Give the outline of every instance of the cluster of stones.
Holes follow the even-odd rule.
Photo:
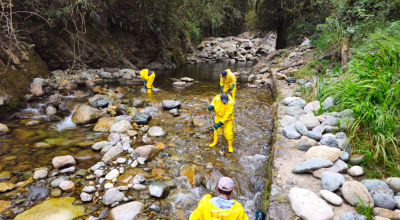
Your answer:
[[[268,34],[261,38],[259,38],[254,34],[246,34],[246,33],[237,37],[215,38],[210,38],[202,42],[197,46],[197,50],[189,51],[187,62],[191,64],[212,62],[221,61],[225,61],[233,63],[238,62],[243,62],[256,60],[257,62],[259,58],[263,54],[267,55],[275,51],[275,35]]]
[[[304,161],[292,167],[292,173],[296,174],[311,173],[316,178],[320,179],[322,188],[318,195],[310,190],[296,187],[290,189],[288,197],[292,208],[296,215],[304,219],[332,219],[334,215],[333,209],[327,202],[335,206],[339,206],[343,204],[343,198],[349,204],[353,206],[359,206],[361,201],[367,206],[374,207],[373,214],[380,219],[400,219],[400,210],[392,211],[396,208],[400,209],[400,197],[394,195],[400,191],[400,178],[396,177],[389,178],[385,181],[374,179],[366,179],[361,182],[353,180],[350,176],[356,177],[363,175],[364,171],[359,165],[363,159],[363,155],[353,154],[349,156],[352,147],[345,133],[335,131],[348,129],[352,124],[353,118],[350,110],[345,110],[339,113],[335,112],[326,113],[316,116],[316,112],[321,108],[325,111],[329,110],[334,104],[334,98],[328,97],[322,104],[317,101],[308,103],[299,97],[287,97],[282,102],[289,107],[286,108],[286,115],[281,119],[280,123],[283,128],[282,132],[285,137],[289,139],[299,139],[296,148],[302,151],[306,151],[304,157]],[[353,212],[348,212],[341,215],[340,220],[365,219],[365,217]],[[349,160],[353,166],[350,169],[347,163]],[[346,172],[351,176],[345,175]]]
[[[184,77],[180,79],[172,78],[169,79],[175,82],[172,84],[174,87],[181,88],[189,86],[193,84],[194,83],[198,83],[197,81],[195,82],[194,79],[188,77]]]

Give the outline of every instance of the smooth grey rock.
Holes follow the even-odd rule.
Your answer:
[[[50,196],[50,192],[48,188],[46,187],[31,187],[25,194],[25,196],[28,200],[32,201],[36,201],[44,199]]]
[[[396,208],[399,209],[400,209],[400,196],[394,196],[394,200],[396,204]]]
[[[170,189],[165,183],[159,182],[154,182],[150,185],[149,189],[150,195],[154,196],[158,198],[162,198],[166,197],[169,193]]]
[[[108,141],[100,141],[102,142],[98,142],[92,145],[92,149],[95,150],[100,150],[104,148],[104,147],[108,145]]]
[[[321,173],[321,176],[322,188],[329,191],[334,191],[344,184],[345,180],[343,176],[340,174],[335,172],[329,171],[325,171]]]
[[[295,165],[294,167],[293,165],[292,172],[294,173],[298,173],[311,172],[317,170],[321,168],[326,168],[334,166],[332,165],[334,164],[330,161],[326,159],[318,158],[313,158]]]
[[[313,131],[308,131],[306,134],[306,136],[317,141],[319,141],[321,139],[322,135],[321,133]]]
[[[102,162],[98,162],[90,168],[92,171],[95,171],[101,167],[104,167],[106,165]]]
[[[299,121],[298,120],[295,124],[295,127],[298,132],[302,135],[306,135],[307,131],[308,132],[307,128],[304,124],[303,122]]]
[[[125,196],[124,193],[120,192],[119,190],[115,188],[110,188],[112,189],[107,190],[103,196],[103,200],[102,201],[104,205],[110,205],[116,202],[119,202],[123,200]]]
[[[152,145],[147,145],[143,146],[136,148],[132,154],[131,153],[131,157],[141,159],[139,158],[143,158],[144,161],[149,161],[151,160],[159,154],[160,150],[156,147]]]
[[[375,188],[375,187],[380,186],[383,188],[390,189],[390,187],[386,184],[387,183],[383,181],[378,179],[365,179],[360,182],[365,185],[368,190],[369,191],[370,191]]]
[[[291,106],[287,108],[285,112],[287,116],[288,115],[294,116],[297,115],[304,114],[303,108],[302,110],[300,107],[296,106]]]
[[[293,124],[298,120],[294,117],[293,116],[285,115],[280,121],[280,125],[283,127]]]
[[[181,102],[180,101],[170,100],[163,100],[162,103],[163,108],[168,109],[179,108],[181,106]]]
[[[336,138],[337,139],[341,139],[346,140],[347,139],[347,135],[343,132],[339,132],[335,134]]]
[[[121,144],[117,144],[117,145],[113,147],[105,153],[102,159],[100,159],[104,162],[107,162],[113,159],[118,156],[123,152],[123,148]]]
[[[366,217],[357,213],[351,212],[347,212],[345,213],[340,216],[340,220],[366,220]]]
[[[306,113],[313,112],[319,109],[320,107],[320,102],[318,101],[314,101],[309,103],[304,107],[304,110]]]
[[[386,179],[386,182],[391,189],[395,192],[400,192],[400,178],[398,177],[391,177]]]
[[[392,210],[395,206],[396,204],[394,199],[386,194],[382,193],[380,193],[378,194],[372,195],[372,198],[375,204],[375,206]]]
[[[321,125],[317,126],[312,129],[312,131],[320,133],[322,136],[322,133],[324,133],[327,126]]]
[[[306,101],[305,101],[301,99],[300,100],[296,100],[292,102],[288,105],[289,107],[293,106],[297,106],[301,108],[302,108],[306,105]]]
[[[304,123],[308,130],[310,130],[320,125],[320,123],[317,117],[316,117],[312,114],[308,114],[301,116],[299,119],[299,121],[302,121]]]
[[[338,121],[336,120],[339,120],[335,117],[330,115],[328,116],[327,116],[325,120],[321,123],[321,125],[336,126],[338,125]]]
[[[348,153],[345,151],[341,151],[341,154],[340,159],[344,161],[345,162],[347,162],[349,159],[349,153]]]
[[[59,186],[61,182],[65,180],[69,180],[69,177],[65,176],[60,176],[62,177],[59,177],[55,179],[51,182],[51,186],[55,188]]]
[[[125,115],[118,115],[120,116],[116,116],[113,122],[114,123],[121,121],[125,121],[132,122],[133,120],[133,116]]]
[[[336,140],[337,139],[335,139],[331,137],[325,137],[327,138],[322,138],[320,141],[321,144],[331,147],[336,148],[338,148],[338,144]]]
[[[309,81],[305,79],[299,79],[298,81],[297,79],[297,83],[300,85],[303,85],[307,83]]]
[[[148,123],[152,118],[152,116],[146,113],[136,112],[134,116],[134,120],[136,124],[140,125],[144,125]]]
[[[347,109],[343,111],[339,113],[338,113],[337,117],[341,118],[344,117],[353,117],[352,112],[352,110],[351,109]]]
[[[313,139],[309,138],[305,136],[302,136],[299,141],[296,147],[299,150],[306,151],[312,147],[317,145],[319,143]]]
[[[121,139],[121,135],[118,133],[110,133],[108,136],[108,141],[112,141],[119,142]]]
[[[82,190],[82,191],[87,193],[91,193],[96,191],[96,188],[93,186],[85,186]]]
[[[288,138],[291,139],[299,139],[301,137],[300,133],[298,133],[296,129],[295,124],[291,124],[293,125],[290,125],[283,127],[282,132],[283,130],[283,135]]]
[[[385,188],[379,185],[375,187],[370,191],[370,195],[372,196],[376,194],[382,194],[380,193],[386,194],[392,198],[394,197],[394,192],[393,190],[389,188]]]
[[[334,106],[334,100],[331,96],[327,98],[326,98],[322,104],[324,110],[327,110]]]

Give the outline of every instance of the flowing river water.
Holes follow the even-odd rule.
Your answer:
[[[273,130],[273,119],[270,108],[272,101],[271,92],[265,88],[249,88],[246,81],[239,80],[234,112],[235,122],[235,130],[233,142],[234,153],[220,154],[223,148],[227,149],[227,142],[223,136],[221,145],[210,149],[207,145],[213,141],[213,115],[206,109],[213,97],[219,93],[219,77],[222,70],[229,68],[233,71],[249,71],[252,63],[235,64],[217,63],[213,64],[186,65],[172,71],[156,71],[155,87],[161,90],[148,94],[140,92],[141,84],[111,81],[102,85],[109,89],[122,88],[125,95],[124,99],[135,98],[146,100],[146,106],[139,110],[150,113],[153,117],[148,126],[159,126],[169,133],[165,138],[153,138],[153,143],[164,143],[165,147],[155,159],[134,169],[127,166],[120,180],[141,171],[146,178],[157,181],[173,181],[176,186],[165,199],[159,200],[148,194],[128,191],[127,195],[132,196],[148,205],[155,203],[161,208],[161,212],[150,212],[149,219],[188,219],[202,197],[213,190],[211,182],[202,176],[208,172],[220,173],[230,176],[236,183],[233,198],[242,204],[250,219],[254,219],[256,209],[262,207],[267,169],[269,146]],[[48,100],[45,99],[29,103],[25,108],[14,113],[14,117],[5,119],[2,123],[7,124],[12,132],[6,135],[0,136],[0,167],[2,172],[7,171],[11,173],[13,182],[22,181],[32,176],[32,170],[39,167],[53,168],[51,162],[55,156],[70,155],[74,156],[80,169],[86,169],[98,162],[102,156],[91,149],[91,145],[98,141],[107,140],[107,133],[93,132],[94,124],[84,125],[75,125],[71,120],[71,111],[59,116],[63,119],[58,122],[46,122],[48,117],[43,113],[42,108]],[[80,88],[70,94],[65,94],[66,106],[71,106],[75,103],[84,103],[95,94],[89,88]],[[180,117],[173,117],[167,110],[163,110],[161,101],[174,99],[182,102]],[[172,87],[172,78],[190,77],[199,82],[180,89]],[[99,203],[84,203],[86,216],[105,208]],[[191,119],[198,116],[208,124],[202,127],[195,127]],[[26,122],[33,119],[44,120],[39,125],[25,126]],[[51,148],[35,148],[37,142],[51,143]],[[133,148],[144,145],[139,139],[131,144]],[[69,194],[79,199],[79,183],[75,194]],[[10,195],[2,193],[0,199],[10,199]],[[83,178],[80,182],[84,186],[88,182]]]

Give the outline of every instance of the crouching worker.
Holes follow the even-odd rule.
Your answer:
[[[218,192],[218,197],[212,197],[208,194],[203,197],[200,201],[196,210],[190,216],[189,220],[249,220],[241,204],[234,200],[229,198],[233,194],[234,185],[233,180],[228,177],[221,177],[216,188]]]
[[[154,89],[153,83],[155,78],[155,72],[147,69],[144,69],[140,71],[140,76],[143,81],[144,85],[143,89],[144,88],[146,89],[147,93],[151,93],[152,89]]]
[[[229,152],[233,152],[232,141],[233,143],[233,128],[234,116],[233,118],[234,103],[235,103],[232,97],[226,93],[221,93],[223,94],[215,96],[211,104],[208,108],[209,111],[215,110],[216,114],[215,118],[214,133],[214,141],[208,147],[214,147],[218,142],[218,137],[221,133],[223,128],[225,138],[226,137],[229,147]]]

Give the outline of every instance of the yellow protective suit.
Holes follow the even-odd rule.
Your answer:
[[[235,76],[231,71],[230,69],[229,69],[224,70],[228,72],[229,73],[225,76],[227,77],[222,77],[222,75],[221,73],[220,80],[220,86],[224,87],[223,88],[223,93],[227,93],[230,88],[232,85],[233,84],[235,85],[233,89],[231,91],[232,97],[234,101],[235,99],[235,94],[237,85],[237,81]]]
[[[211,200],[211,195],[207,194],[200,201],[197,208],[191,215],[189,219],[190,220],[248,220],[248,218],[241,204],[234,200],[234,205],[229,209],[219,209],[218,207],[214,206]]]
[[[151,93],[152,89],[154,89],[153,83],[155,78],[155,74],[154,71],[150,71],[150,75],[148,69],[144,69],[140,71],[140,76],[143,81],[146,81],[145,85],[147,90],[147,93]]]
[[[216,114],[215,119],[215,123],[217,123],[221,121],[224,125],[222,127],[218,128],[218,132],[214,128],[214,142],[208,146],[213,147],[217,144],[218,140],[218,134],[221,134],[223,128],[224,133],[229,145],[229,152],[233,152],[232,144],[233,138],[233,129],[234,115],[233,117],[234,103],[235,103],[233,99],[229,94],[228,96],[229,100],[228,102],[224,104],[221,100],[220,95],[218,95],[213,98],[212,104],[214,107]]]

